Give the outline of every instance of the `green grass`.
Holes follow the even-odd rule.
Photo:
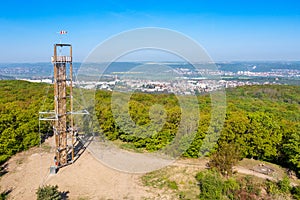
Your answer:
[[[197,167],[192,167],[191,169],[186,167],[169,166],[165,168],[145,174],[142,178],[141,177],[143,185],[150,187],[152,192],[153,191],[159,190],[161,194],[167,194],[175,199],[197,199],[197,195],[199,194],[199,190],[196,182],[195,175],[198,171]]]
[[[199,167],[195,164],[193,159],[184,161],[187,163],[192,163],[191,165],[183,166],[170,166],[163,168],[159,170],[148,173],[141,177],[143,185],[148,187],[151,192],[158,194],[165,194],[172,197],[174,199],[199,199],[200,192],[198,183],[195,177],[198,172],[206,170],[199,165]],[[232,176],[232,179],[237,181],[240,185],[241,193],[245,192],[249,194],[267,198],[271,196],[275,198],[285,198],[289,199],[289,194],[282,194],[280,193],[272,196],[272,194],[266,194],[266,180],[255,176],[247,175],[237,173]],[[284,177],[285,173],[285,169],[277,165],[265,162],[254,160],[249,159],[245,159],[239,162],[239,166],[250,169],[259,164],[263,163],[271,167],[276,170],[280,177]],[[273,186],[278,184],[272,181]]]

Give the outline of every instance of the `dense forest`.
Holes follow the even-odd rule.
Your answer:
[[[1,164],[17,152],[25,150],[40,143],[39,126],[38,113],[42,107],[42,105],[46,105],[50,106],[52,102],[52,98],[50,95],[47,99],[47,91],[48,85],[44,84],[31,83],[23,81],[10,80],[0,81],[0,162]],[[45,124],[41,128],[41,132],[46,134],[49,127],[49,125]]]
[[[293,86],[265,85],[263,86],[248,86],[229,89],[226,91],[227,101],[227,108],[224,126],[221,130],[221,135],[215,148],[218,149],[224,142],[233,144],[238,147],[240,153],[242,158],[246,157],[268,161],[279,164],[294,170],[299,174],[300,172],[300,101],[300,87]],[[148,151],[154,151],[159,149],[171,142],[178,130],[181,114],[181,110],[176,95],[151,94],[146,94],[136,93],[131,96],[129,104],[129,112],[133,121],[141,128],[130,129],[123,125],[120,127],[120,122],[126,123],[126,119],[122,120],[116,119],[123,116],[113,116],[111,106],[111,92],[98,91],[96,95],[96,99],[98,103],[96,107],[96,113],[100,123],[101,129],[110,140],[121,140],[132,145],[136,148]],[[207,94],[198,96],[198,100],[200,109],[200,118],[199,125],[192,142],[182,156],[195,158],[201,155],[200,151],[203,139],[209,130],[208,129],[211,118],[211,97]],[[162,129],[149,137],[142,137],[140,131],[143,131],[143,126],[150,123],[149,110],[153,104],[162,104],[167,113],[166,121]],[[185,148],[184,140],[179,148]]]
[[[221,130],[221,135],[215,148],[216,152],[225,143],[233,144],[238,148],[241,157],[258,159],[273,162],[289,168],[300,174],[300,86],[265,85],[263,86],[249,86],[234,88],[226,90],[227,106],[224,127],[216,127],[216,130]],[[125,115],[112,113],[111,100],[112,93],[108,91],[96,91],[96,102],[95,113],[100,126],[94,130],[105,135],[109,140],[120,141],[128,147],[141,151],[157,151],[170,144],[175,137],[183,117],[178,97],[171,94],[153,94],[135,93],[130,97],[129,106],[129,114],[136,127],[129,127],[133,124],[127,120]],[[52,109],[53,94],[52,85],[31,83],[22,81],[0,81],[0,157],[0,163],[5,162],[9,157],[18,152],[39,144],[40,140],[39,131],[38,111]],[[206,134],[210,131],[208,127],[211,120],[211,99],[209,93],[197,96],[200,112],[199,125],[196,129],[191,144],[182,139],[178,147],[186,150],[182,156],[194,158],[201,156],[201,147]],[[49,125],[43,124],[41,128],[42,137],[49,132]],[[154,104],[163,106],[165,113],[160,113],[160,108],[155,112]],[[126,109],[124,105],[117,108],[121,111]],[[157,131],[156,127],[163,123],[162,127]],[[193,106],[189,109],[192,114]],[[186,96],[187,102],[190,97]],[[156,131],[149,134],[152,130]]]

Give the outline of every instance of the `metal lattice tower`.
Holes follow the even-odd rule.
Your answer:
[[[73,86],[72,77],[73,72],[72,61],[72,46],[69,44],[54,44],[54,55],[52,58],[52,62],[54,66],[54,97],[55,113],[56,119],[53,126],[54,136],[55,134],[56,154],[56,159],[59,166],[62,166],[68,164],[68,152],[71,151],[71,160],[74,161],[74,144],[75,138],[74,134],[73,109],[73,91],[72,84]],[[62,48],[69,48],[69,55],[57,55],[58,49],[62,50]],[[67,68],[69,71],[69,76],[67,76]]]

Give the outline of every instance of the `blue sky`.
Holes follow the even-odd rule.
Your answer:
[[[130,1],[110,0],[94,1],[88,0],[60,1],[54,0],[50,1],[32,0],[22,1],[1,1],[0,12],[0,62],[48,62],[52,54],[52,44],[59,41],[58,31],[67,30],[68,34],[64,40],[73,44],[75,61],[82,61],[94,47],[106,39],[123,31],[144,27],[159,27],[172,29],[180,32],[194,39],[205,48],[210,56],[216,61],[247,60],[300,60],[300,1],[295,0],[275,1],[260,1],[256,0],[248,1],[191,0],[181,1],[140,1],[134,0]]]

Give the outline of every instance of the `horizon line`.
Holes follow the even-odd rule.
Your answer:
[[[72,63],[76,63],[117,63],[187,63],[189,62],[183,61],[173,61],[175,60],[157,61],[146,60],[144,61],[135,61],[127,60],[129,61],[124,60],[126,61],[117,61],[109,62],[111,61],[95,62],[88,62],[76,61]],[[269,62],[300,62],[300,58],[299,60],[288,60],[290,59],[282,60],[267,60],[269,59],[263,60],[258,60],[252,59],[254,60],[223,60],[213,61],[212,59],[212,63],[225,63],[244,62],[254,62],[258,63]],[[52,64],[51,61],[33,61],[35,62],[27,61],[23,61],[19,62],[18,61],[14,62],[0,62],[0,64],[32,64],[45,63]],[[200,62],[195,62],[198,63],[202,63]],[[210,61],[209,63],[211,63]]]

